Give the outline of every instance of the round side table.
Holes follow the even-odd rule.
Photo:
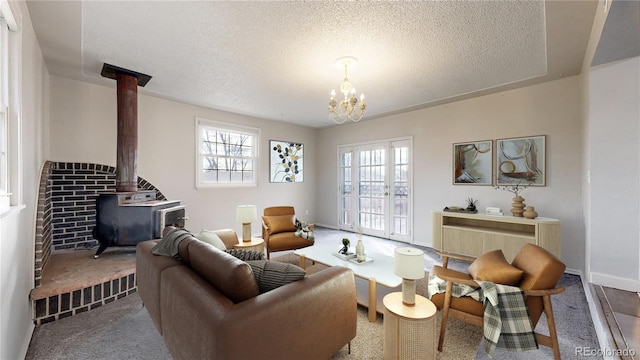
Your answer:
[[[239,242],[233,245],[234,249],[250,250],[254,250],[260,252],[264,252],[264,239],[260,238],[253,237],[252,236],[251,241],[242,241],[242,239],[239,239]]]
[[[402,304],[402,292],[395,292],[387,295],[383,298],[384,310],[384,359],[436,359],[437,346],[436,339],[436,307],[431,301],[420,295],[416,295],[414,307]]]

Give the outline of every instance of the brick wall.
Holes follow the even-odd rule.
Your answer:
[[[95,247],[99,242],[91,236],[93,229],[96,225],[96,200],[99,193],[115,192],[116,178],[115,167],[100,164],[55,162],[47,161],[42,167],[38,198],[38,204],[36,224],[35,255],[35,288],[41,284],[42,271],[51,253],[58,250]],[[156,190],[157,200],[166,200],[163,194],[150,183],[139,177],[138,182],[138,187],[143,190]]]

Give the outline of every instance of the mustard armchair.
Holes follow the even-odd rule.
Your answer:
[[[549,336],[535,333],[535,337],[538,344],[553,348],[554,359],[560,359],[560,354],[551,301],[551,296],[563,292],[565,288],[556,286],[566,267],[560,260],[544,249],[532,244],[525,244],[518,253],[510,265],[522,271],[522,275],[518,283],[514,285],[522,289],[524,293],[532,325],[534,329],[543,312],[546,314],[549,331]],[[442,315],[438,347],[438,351],[442,351],[444,340],[447,318],[452,317],[477,326],[483,326],[484,307],[483,303],[466,296],[458,298],[452,296],[453,283],[459,283],[479,287],[471,275],[447,268],[449,258],[453,258],[468,261],[474,261],[474,258],[453,254],[439,253],[443,259],[443,266],[434,265],[432,272],[441,279],[446,281],[446,292],[432,295],[431,301],[442,311]]]
[[[313,245],[314,242],[295,235],[296,230],[297,232],[295,209],[291,206],[278,206],[274,207],[269,207],[264,209],[262,219],[262,236],[264,240],[267,254],[267,259],[270,259],[270,253],[273,252],[298,249]],[[309,229],[313,231],[313,224],[309,224]]]

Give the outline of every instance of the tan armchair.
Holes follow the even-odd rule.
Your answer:
[[[314,242],[295,235],[296,230],[297,232],[295,209],[291,206],[265,207],[262,218],[262,236],[264,240],[268,259],[270,259],[270,253],[273,252],[288,250],[293,250],[313,245]],[[313,225],[310,223],[309,227],[313,232]]]
[[[511,263],[512,266],[523,271],[521,279],[514,285],[521,288],[524,292],[531,322],[534,329],[543,311],[546,315],[549,331],[549,336],[537,333],[535,335],[538,344],[553,348],[554,359],[560,359],[560,353],[550,296],[563,292],[565,288],[556,286],[566,267],[560,260],[544,249],[532,244],[525,244]],[[438,347],[438,351],[442,351],[447,320],[449,316],[479,326],[483,326],[484,307],[482,303],[466,296],[458,298],[451,296],[453,283],[460,283],[478,287],[471,275],[447,268],[449,257],[469,261],[475,260],[475,258],[451,254],[439,253],[443,258],[443,266],[434,266],[432,272],[437,276],[447,282],[445,293],[434,294],[431,299],[436,306],[442,309],[442,317]]]

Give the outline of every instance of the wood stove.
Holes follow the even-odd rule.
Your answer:
[[[99,241],[100,245],[94,257],[98,258],[105,249],[110,246],[131,246],[143,241],[161,237],[162,230],[165,226],[172,225],[179,227],[184,227],[185,215],[185,207],[180,205],[180,201],[156,200],[156,191],[138,190],[137,163],[137,86],[145,87],[151,76],[104,63],[101,76],[117,80],[117,119],[118,123],[117,130],[116,192],[99,194],[97,201],[96,226],[93,231],[93,236]]]
[[[94,257],[98,257],[108,246],[131,246],[143,241],[162,237],[161,233],[165,226],[171,225],[178,227],[184,227],[185,215],[185,207],[180,205],[180,201],[162,200],[156,200],[155,190],[150,191],[122,192],[100,194],[97,201],[97,225],[94,232],[94,237],[99,240],[100,246]]]

